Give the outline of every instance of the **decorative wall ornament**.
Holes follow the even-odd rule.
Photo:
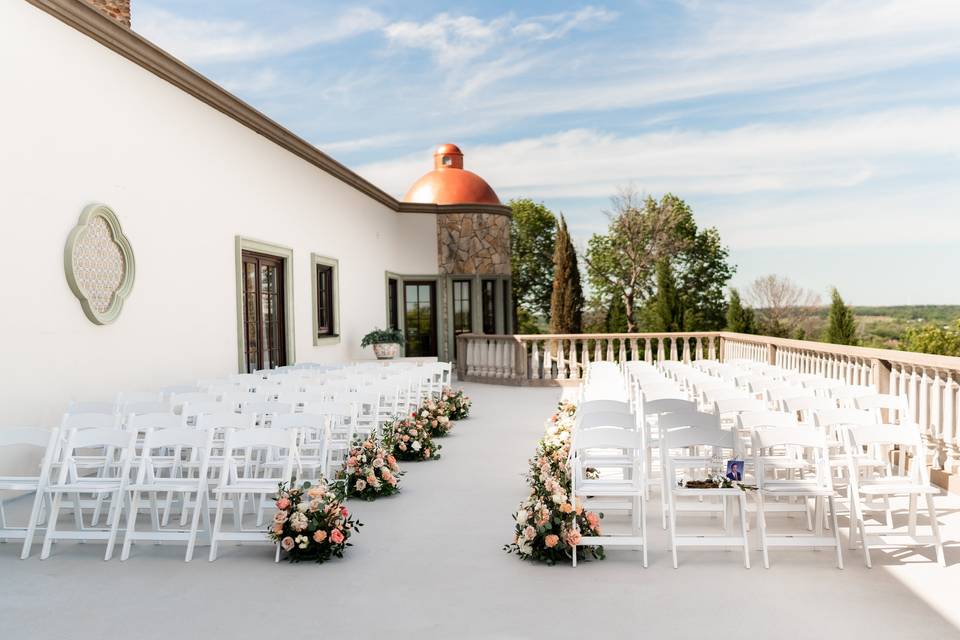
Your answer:
[[[123,233],[116,214],[104,204],[90,204],[82,211],[77,224],[68,237],[64,252],[65,275],[70,288],[80,301],[83,310],[89,320],[97,324],[110,324],[119,316],[124,302],[132,290],[135,274],[134,255],[129,241]]]

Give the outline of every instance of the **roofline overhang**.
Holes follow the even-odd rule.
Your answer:
[[[504,215],[512,218],[512,211],[510,207],[502,204],[474,203],[440,204],[411,202],[399,202],[399,211],[403,213],[452,214],[458,213]]]

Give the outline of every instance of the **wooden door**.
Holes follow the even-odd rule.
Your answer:
[[[287,361],[285,332],[284,303],[284,260],[278,257],[244,251],[242,255],[244,291],[243,302],[244,350],[247,373],[262,369],[270,369],[285,365]]]

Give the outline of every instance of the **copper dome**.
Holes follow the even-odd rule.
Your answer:
[[[496,194],[487,182],[479,176],[463,169],[463,152],[454,144],[442,144],[434,152],[434,170],[424,175],[412,185],[403,198],[404,202],[415,202],[439,204],[501,204]]]

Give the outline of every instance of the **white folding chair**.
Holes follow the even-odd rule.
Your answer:
[[[667,422],[661,434],[665,474],[669,488],[665,492],[669,515],[669,526],[674,569],[678,567],[678,546],[743,546],[745,568],[750,568],[749,546],[746,524],[746,503],[744,490],[738,488],[689,488],[674,483],[679,479],[687,478],[694,479],[696,471],[706,471],[716,460],[721,461],[725,459],[723,451],[735,455],[735,438],[733,432],[721,429],[718,424],[692,424],[698,421],[684,414],[667,414],[660,419]],[[719,535],[681,534],[677,532],[677,501],[682,498],[704,499],[720,498],[724,516],[724,533]],[[739,505],[740,536],[727,535],[728,498]],[[711,456],[690,457],[685,451],[693,448],[709,448],[712,452]]]
[[[643,465],[642,433],[635,430],[622,428],[598,428],[579,432],[571,446],[571,503],[575,505],[580,497],[585,506],[595,503],[628,500],[631,523],[631,535],[605,535],[581,537],[579,546],[603,545],[617,545],[640,546],[643,554],[642,558],[643,566],[647,567],[647,545],[645,507],[645,493]],[[598,464],[597,451],[612,450],[620,451],[629,461],[628,467],[618,463],[623,473],[620,478],[602,477],[597,479],[587,478],[586,469]],[[572,563],[575,568],[577,562],[577,545],[572,545]],[[574,528],[579,532],[574,518]]]
[[[97,539],[105,540],[107,545],[104,559],[109,561],[114,548],[129,477],[131,460],[136,440],[136,434],[112,429],[71,429],[67,435],[57,479],[50,481],[45,490],[51,497],[52,502],[40,558],[45,560],[49,555],[52,543],[57,540],[66,539],[84,540]],[[104,530],[81,527],[73,531],[59,531],[57,522],[64,495],[72,495],[76,498],[87,492],[110,497],[110,510],[108,514],[108,529]],[[79,451],[93,447],[105,449],[102,472],[94,477],[81,475],[81,467],[78,463],[82,458]]]
[[[879,425],[851,426],[845,432],[845,445],[848,456],[850,484],[851,521],[850,540],[852,549],[858,536],[863,546],[866,566],[872,567],[870,548],[875,547],[901,547],[934,546],[938,564],[945,567],[945,558],[933,496],[940,492],[930,484],[922,438],[914,425]],[[887,513],[888,527],[890,524],[890,497],[906,497],[908,501],[908,524],[906,533],[890,530],[877,534],[867,535],[864,512],[877,510],[869,500],[882,499]],[[917,500],[923,496],[927,507],[931,536],[925,537],[917,536]],[[864,456],[871,458],[885,457],[890,463],[884,468],[872,465],[865,469],[859,459]],[[859,536],[854,533],[855,526]]]
[[[208,502],[208,461],[214,431],[203,431],[181,428],[148,431],[144,438],[142,454],[138,460],[135,481],[127,487],[130,499],[125,536],[121,554],[121,561],[128,559],[132,543],[137,540],[168,541],[185,541],[187,546],[185,557],[186,563],[192,559],[201,513],[204,515],[207,534],[211,531]],[[166,530],[161,526],[157,493],[165,493],[169,496],[180,494],[184,511],[188,508],[190,494],[195,494],[193,513],[189,530]],[[166,452],[169,448],[177,451],[177,455],[187,455],[199,462],[197,477],[190,477],[183,475],[177,465],[171,466]],[[140,504],[146,493],[150,498],[151,529],[138,531],[136,525]]]
[[[39,457],[39,470],[37,475],[0,475],[0,491],[25,492],[33,493],[32,508],[25,527],[11,527],[7,520],[2,500],[0,500],[0,540],[23,539],[21,554],[22,559],[29,557],[33,539],[44,507],[45,489],[49,479],[52,457],[56,454],[59,431],[42,428],[18,427],[0,429],[0,449],[9,448],[16,449],[18,458],[24,454]]]
[[[822,432],[808,427],[793,426],[768,429],[756,429],[752,434],[753,448],[757,455],[754,461],[755,467],[757,518],[762,547],[764,567],[769,568],[768,548],[773,547],[835,547],[838,568],[843,569],[843,560],[826,439]],[[770,534],[765,514],[769,511],[767,498],[779,499],[784,497],[804,499],[803,508],[807,510],[806,501],[812,499],[814,503],[814,530],[812,534],[802,533]],[[782,466],[765,464],[770,458],[765,455],[782,448],[793,451],[796,458],[805,460],[806,464],[803,474],[799,477],[780,478],[776,475]],[[832,526],[833,536],[824,535],[823,526],[824,503],[826,501]]]
[[[262,497],[276,494],[279,483],[291,481],[297,452],[298,429],[255,428],[246,430],[227,429],[218,482],[214,490],[217,500],[216,510],[211,537],[209,560],[216,560],[219,543],[223,541],[263,541],[267,539],[261,527],[250,530],[242,527],[242,506],[244,496],[251,494]],[[286,450],[285,463],[277,476],[247,474],[243,472],[234,455],[235,450],[270,449],[279,449],[278,457]],[[237,527],[231,531],[223,531],[222,522],[227,495],[232,495]],[[275,561],[279,561],[279,544],[276,550]]]

